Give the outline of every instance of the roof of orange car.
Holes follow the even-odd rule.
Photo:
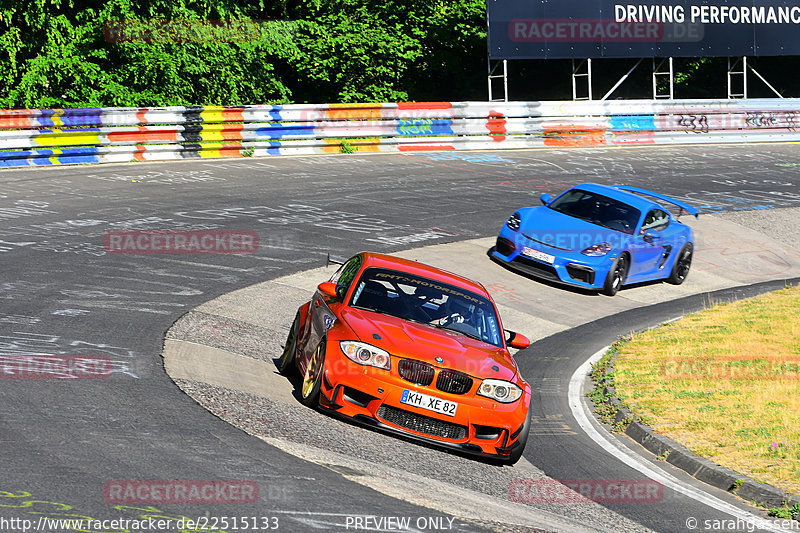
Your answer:
[[[479,283],[454,273],[415,261],[378,253],[368,252],[361,252],[365,260],[365,266],[379,267],[397,270],[422,276],[437,280],[443,282],[487,296],[489,296],[487,290]]]

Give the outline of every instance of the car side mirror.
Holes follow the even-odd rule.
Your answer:
[[[660,233],[652,230],[646,230],[643,235],[644,239],[648,241],[652,241],[655,240],[662,238],[661,237]]]
[[[324,282],[318,285],[318,291],[324,296],[334,298],[338,298],[337,289],[337,284],[333,282]]]
[[[507,342],[508,346],[517,349],[524,349],[530,346],[530,340],[522,334],[516,332],[510,331],[506,331],[508,335]]]
[[[540,200],[544,206],[548,205],[552,200],[552,196],[549,194],[545,193],[540,196]]]

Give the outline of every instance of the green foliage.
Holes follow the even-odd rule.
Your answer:
[[[618,353],[621,345],[629,341],[630,337],[623,337],[614,342],[598,362],[591,366],[590,376],[596,387],[586,394],[595,405],[595,412],[602,422],[611,425],[612,432],[623,432],[632,421],[629,417],[622,418],[619,422],[614,422],[619,408],[610,401],[615,395],[603,391],[607,387],[614,387],[614,372],[611,368],[611,364]]]
[[[346,139],[342,139],[340,145],[340,153],[346,154],[350,154],[358,152],[358,147],[354,145]]]
[[[769,516],[778,517],[778,518],[800,520],[800,503],[796,503],[790,508],[785,502],[782,508],[773,508],[769,509]]]
[[[234,105],[264,103],[290,103],[481,100],[486,97],[486,0],[431,0],[423,3],[404,0],[109,0],[105,3],[95,0],[5,0],[0,3],[0,107],[38,107],[206,105]],[[570,74],[569,60],[515,61],[508,76],[513,100],[568,99]],[[675,98],[712,98],[726,95],[726,58],[675,58]],[[797,85],[797,58],[778,57],[757,59],[759,71],[786,95]],[[652,80],[646,68],[639,68],[613,97],[638,98],[650,94]],[[608,89],[631,65],[628,59],[604,59],[594,82],[597,88]],[[119,27],[118,22],[155,28],[150,38],[116,42],[106,30]],[[765,85],[756,80],[748,85],[749,97],[773,97]],[[162,28],[163,21],[176,21],[169,31]],[[208,21],[222,21],[217,28]],[[667,80],[660,78],[662,92]]]
[[[123,22],[130,26],[140,21],[177,20],[193,21],[196,27],[202,18],[221,19],[243,15],[235,5],[209,1],[190,6],[155,1],[135,6],[128,0],[79,4],[71,0],[35,0],[31,3],[12,1],[0,11],[3,36],[0,40],[0,72],[5,73],[0,91],[0,107],[54,107],[225,104],[245,102],[288,102],[289,91],[275,75],[270,59],[280,55],[275,42],[262,38],[231,36],[223,41],[154,39],[150,42],[113,42],[103,30]]]
[[[399,87],[401,78],[408,67],[420,54],[418,43],[399,25],[387,24],[383,11],[391,8],[391,2],[372,4],[346,0],[339,2],[330,2],[313,11],[312,16],[302,22],[296,39],[298,46],[297,54],[289,59],[296,72],[296,88],[304,101],[333,101],[346,102],[406,100],[409,95]]]
[[[462,0],[444,1],[440,0],[416,6],[415,23],[422,31],[420,42],[422,54],[410,68],[406,77],[410,93],[419,100],[447,100],[451,99],[470,100],[482,100],[486,98],[486,0]]]
[[[439,0],[424,4],[399,0],[331,0],[263,1],[206,0],[169,2],[165,0],[121,0],[78,2],[71,0],[12,0],[0,3],[0,107],[160,106],[165,105],[232,105],[258,103],[390,101],[434,98],[454,99],[471,94],[463,88],[470,84],[480,86],[485,66],[485,0]],[[129,39],[115,39],[123,22]],[[150,33],[131,33],[131,28],[150,29]],[[223,26],[215,27],[207,21],[223,21]],[[179,21],[166,27],[163,21]]]

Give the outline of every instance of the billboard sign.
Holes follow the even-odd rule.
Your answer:
[[[800,55],[800,0],[674,0],[648,4],[629,3],[619,0],[487,0],[489,55],[491,59],[523,59],[683,57],[765,56]]]

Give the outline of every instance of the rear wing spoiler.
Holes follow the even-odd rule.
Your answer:
[[[332,265],[330,264],[343,265],[346,261],[346,259],[341,257],[336,256],[332,256],[329,251],[327,254],[326,263],[326,267]]]
[[[696,218],[699,216],[699,210],[685,203],[667,196],[644,189],[635,187],[620,185],[612,185],[612,187],[620,190],[642,194],[650,196],[674,205],[682,209]]]

